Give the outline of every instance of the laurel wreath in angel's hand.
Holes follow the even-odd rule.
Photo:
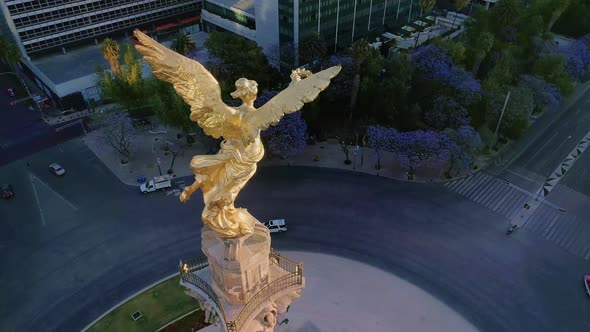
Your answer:
[[[198,62],[177,53],[158,43],[140,31],[135,29],[134,34],[140,44],[135,47],[143,55],[146,62],[153,68],[153,72],[156,77],[172,84],[177,92],[191,108],[190,119],[198,124],[206,134],[216,138],[222,137],[226,139],[242,139],[251,142],[256,138],[260,131],[278,123],[285,114],[293,113],[301,109],[304,104],[311,102],[325,89],[329,86],[331,79],[339,73],[341,66],[334,66],[313,75],[310,71],[298,69],[293,71],[291,75],[292,81],[290,85],[261,107],[257,109],[252,106],[257,94],[256,82],[241,79],[236,82],[236,91],[231,95],[235,98],[240,98],[244,104],[239,108],[234,108],[227,105],[222,101],[220,87],[213,75]]]

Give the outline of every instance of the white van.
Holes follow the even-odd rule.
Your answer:
[[[264,227],[265,226],[269,229],[270,233],[280,232],[284,232],[287,231],[287,226],[285,220],[286,219],[273,219],[275,220],[270,220],[264,223]]]
[[[148,182],[140,185],[140,189],[142,193],[147,194],[148,192],[152,192],[158,190],[164,190],[164,189],[172,187],[171,179],[167,176],[157,176],[152,179]]]

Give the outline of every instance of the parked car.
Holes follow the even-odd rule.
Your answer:
[[[584,278],[584,282],[586,290],[586,292],[587,292],[589,296],[590,294],[590,275],[585,275]]]
[[[271,233],[279,232],[283,232],[287,231],[287,226],[285,220],[286,219],[274,219],[263,223],[263,225],[267,227]]]
[[[65,169],[62,168],[59,164],[55,163],[52,164],[48,166],[50,170],[54,175],[61,176],[65,174]]]
[[[0,192],[2,196],[2,198],[7,200],[13,197],[14,196],[14,192],[12,186],[9,184],[3,184],[1,185],[0,186]]]
[[[15,97],[16,95],[16,94],[13,88],[8,88],[7,90],[7,94],[11,97]]]
[[[172,185],[170,177],[166,176],[157,176],[152,179],[148,182],[140,185],[140,191],[145,194],[158,190],[163,190],[167,188],[170,188]]]

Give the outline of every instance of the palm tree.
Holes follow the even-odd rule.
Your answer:
[[[184,55],[196,48],[196,44],[191,38],[189,35],[180,32],[175,35],[175,38],[171,46],[171,49],[178,53],[182,55]]]
[[[476,41],[476,55],[474,60],[472,72],[475,77],[483,60],[492,48],[494,44],[494,35],[489,32],[482,32],[478,37]]]
[[[325,43],[318,34],[312,33],[302,38],[298,46],[299,63],[305,64],[309,64],[317,60],[321,60],[325,57],[327,53],[327,49]]]
[[[421,15],[422,17],[422,13],[426,12],[427,15],[435,6],[437,2],[437,0],[419,0],[419,5],[421,9]]]
[[[521,15],[523,7],[523,3],[522,0],[503,0],[498,2],[492,10],[500,26],[508,26],[513,24]],[[559,0],[558,2],[563,0]]]
[[[21,53],[18,47],[13,43],[12,43],[5,38],[0,36],[0,56],[4,62],[11,66],[14,72],[16,73],[16,65],[21,59]]]
[[[104,59],[108,61],[110,67],[113,74],[118,75],[122,72],[121,71],[119,60],[119,55],[120,49],[119,44],[115,41],[109,38],[105,38],[102,44],[102,49],[101,49]]]
[[[558,1],[550,1],[548,5],[551,10],[551,15],[548,23],[546,29],[547,32],[551,31],[552,28],[555,23],[563,13],[568,8],[571,3],[571,0],[560,0]]]
[[[455,2],[455,6],[458,14],[458,12],[459,12],[468,5],[470,0],[457,0]],[[451,31],[454,27],[455,21],[457,17],[457,15],[455,15],[451,28]]]
[[[433,9],[437,2],[437,0],[419,0],[419,5],[421,9],[421,16],[424,11],[427,14]],[[416,39],[414,48],[415,47],[417,47],[419,40],[420,35],[423,28],[421,28],[418,33]]]

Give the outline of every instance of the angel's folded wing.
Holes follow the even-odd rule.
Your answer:
[[[320,92],[328,87],[331,79],[337,75],[341,71],[341,66],[337,65],[319,72],[299,81],[294,82],[287,88],[278,94],[264,105],[255,111],[248,114],[247,122],[254,128],[264,130],[270,126],[278,123],[285,114],[293,113],[301,109],[305,103],[309,103],[316,99]]]
[[[201,126],[205,133],[216,138],[223,136],[227,138],[238,134],[239,130],[229,117],[236,111],[224,104],[221,98],[221,91],[218,83],[211,73],[198,62],[177,53],[158,43],[148,36],[136,29],[133,33],[140,43],[136,48],[144,57],[145,61],[153,68],[154,75],[158,78],[173,84],[175,90],[191,108],[190,118]]]

